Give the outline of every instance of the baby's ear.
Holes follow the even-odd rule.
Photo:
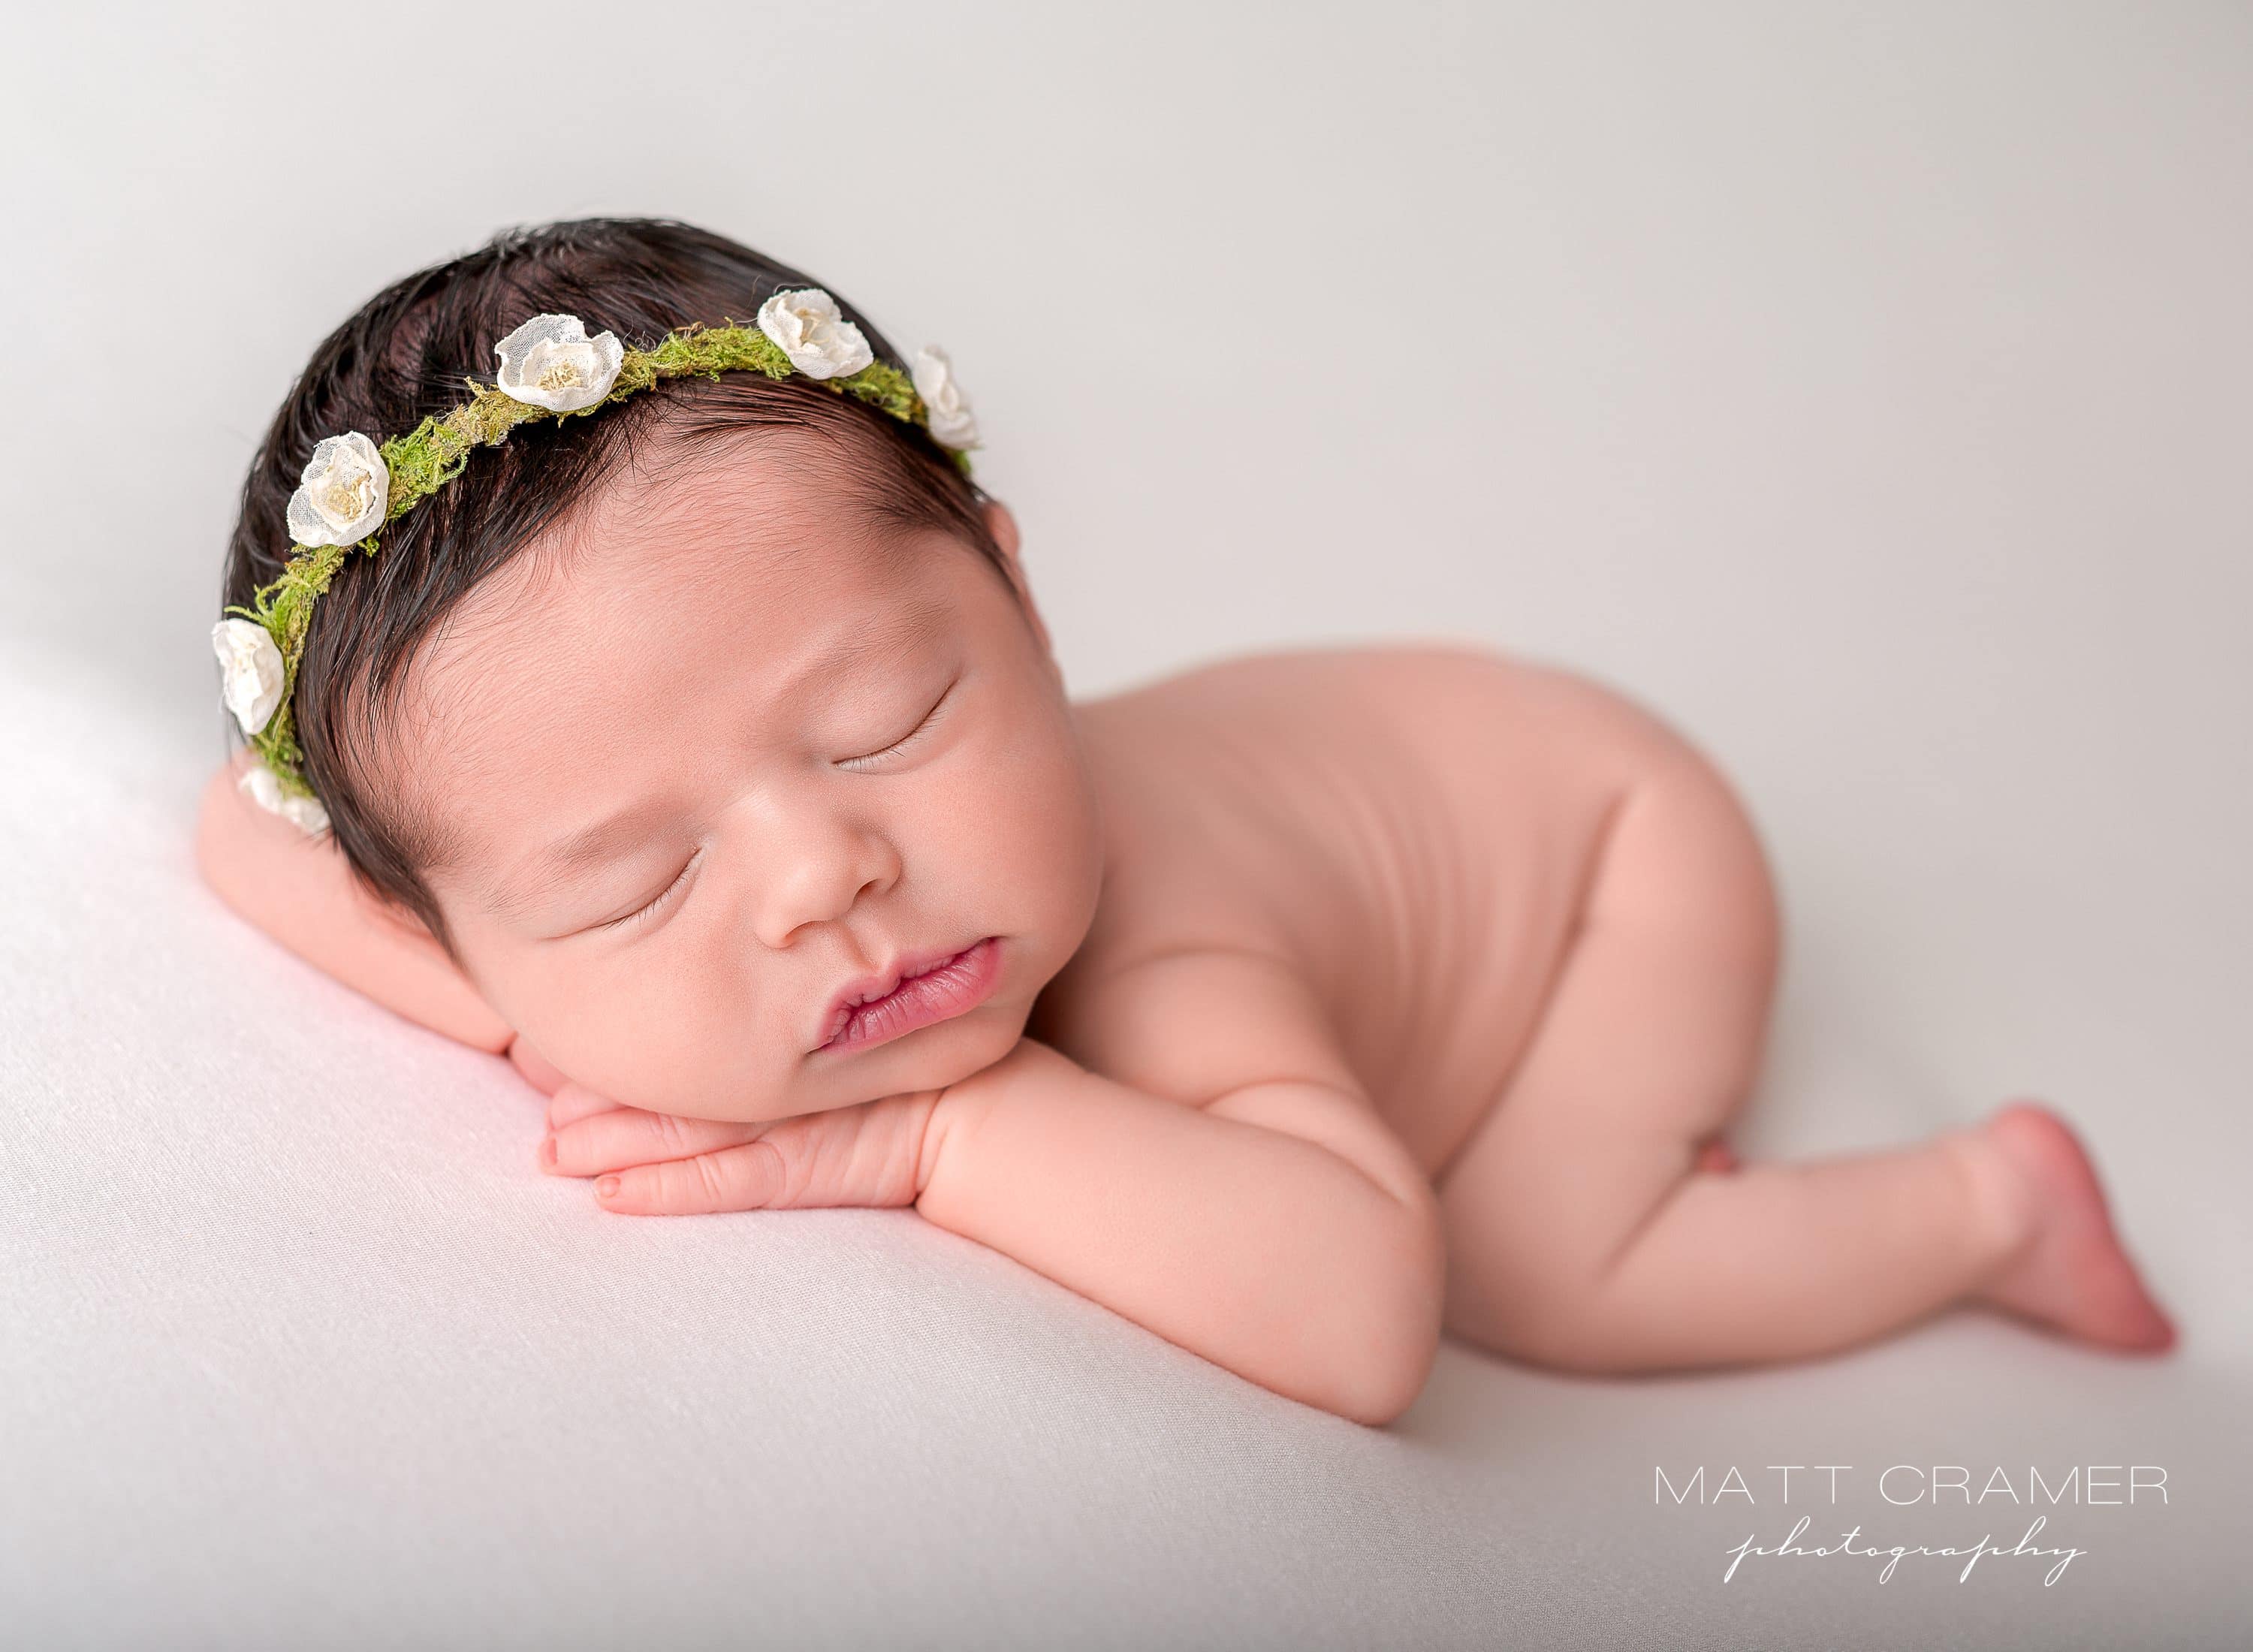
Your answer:
[[[1021,541],[1018,526],[1012,512],[998,499],[988,499],[983,505],[982,512],[989,532],[1001,550],[1013,565],[1018,562]]]
[[[985,520],[998,547],[1002,551],[1020,606],[1062,687],[1062,673],[1055,660],[1052,641],[1036,604],[1020,561],[1020,534],[1013,513],[999,500],[988,499],[982,507]]]

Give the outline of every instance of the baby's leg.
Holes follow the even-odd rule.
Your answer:
[[[1763,855],[1733,794],[1686,747],[1664,759],[1618,805],[1576,938],[1531,1045],[1497,1103],[1437,1181],[1449,1248],[1447,1325],[1457,1335],[1545,1365],[1621,1371],[1775,1360],[1820,1354],[1866,1341],[1955,1301],[1978,1297],[2118,1346],[2160,1346],[2165,1325],[2117,1250],[2085,1161],[2051,1116],[2025,1108],[1908,1148],[1797,1165],[1752,1165],[1716,1175],[1702,1144],[1742,1105],[1760,1061],[1776,964],[1776,914]]]

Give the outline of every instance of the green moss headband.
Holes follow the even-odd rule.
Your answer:
[[[752,370],[778,380],[797,373],[928,430],[967,474],[967,450],[978,444],[974,419],[942,350],[926,345],[907,375],[875,359],[863,335],[825,290],[811,288],[775,293],[758,310],[756,327],[688,325],[672,331],[649,351],[624,348],[608,331],[589,338],[577,317],[551,313],[533,317],[496,345],[500,366],[493,387],[466,380],[473,399],[379,445],[358,431],[324,438],[316,447],[286,511],[293,555],[276,580],[254,593],[252,608],[230,605],[210,635],[223,671],[222,698],[262,761],[247,768],[239,784],[256,802],[314,833],[328,826],[327,813],[305,778],[290,705],[312,607],[350,550],[377,553],[376,532],[462,472],[472,448],[499,443],[518,423],[593,412],[668,377]]]

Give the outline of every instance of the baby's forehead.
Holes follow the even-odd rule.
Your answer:
[[[525,721],[571,702],[642,703],[660,723],[662,708],[687,707],[724,687],[743,698],[781,704],[828,679],[910,669],[918,647],[955,630],[958,607],[929,550],[916,561],[827,542],[761,543],[750,539],[701,542],[659,537],[638,547],[613,542],[577,564],[550,567],[469,612],[434,644],[421,684],[432,721],[451,724],[462,736]]]
[[[930,531],[909,528],[871,502],[822,448],[785,433],[756,442],[726,438],[694,450],[683,444],[625,469],[520,547],[510,561],[464,596],[457,619],[429,651],[433,676],[480,669],[492,655],[544,654],[584,641],[584,631],[640,641],[653,651],[683,645],[715,622],[749,645],[785,652],[794,637],[833,625],[880,624],[891,611],[926,603],[947,569],[934,568]]]

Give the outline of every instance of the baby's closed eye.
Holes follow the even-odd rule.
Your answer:
[[[954,682],[951,681],[937,701],[932,702],[907,733],[880,749],[862,756],[841,760],[840,766],[873,763],[899,752],[921,737],[936,723],[941,708],[952,695]]]
[[[707,852],[700,848],[682,867],[672,881],[655,896],[631,912],[593,926],[599,931],[636,927],[652,921],[673,904],[677,896],[684,893],[693,873]]]

